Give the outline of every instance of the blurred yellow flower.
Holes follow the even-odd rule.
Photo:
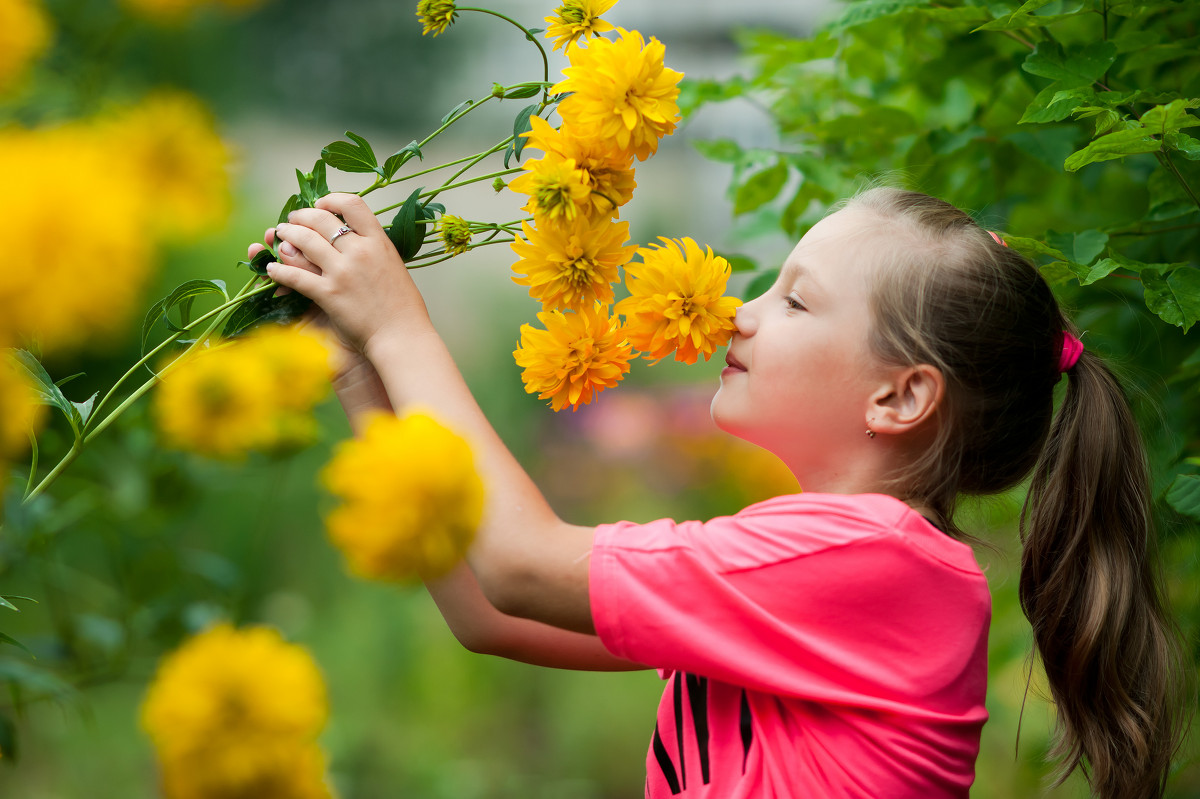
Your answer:
[[[370,579],[398,581],[441,576],[462,560],[482,520],[485,488],[475,468],[473,453],[467,441],[423,412],[412,412],[400,418],[382,412],[369,420],[361,437],[341,443],[320,476],[324,486],[342,502],[325,517],[330,540],[344,553],[351,571]]]
[[[584,212],[593,218],[618,216],[620,207],[629,202],[636,187],[635,172],[632,166],[632,156],[615,149],[610,140],[579,136],[568,126],[556,129],[541,117],[533,116],[530,120],[532,129],[525,134],[528,141],[527,146],[574,161],[584,176],[586,185],[591,189],[590,204],[584,204]]]
[[[29,130],[14,128],[0,129],[0,152],[4,153],[6,184],[0,196],[0,215],[20,221],[20,233],[7,240],[4,268],[0,272],[0,341],[36,340],[45,354],[55,354],[81,345],[104,346],[139,309],[143,289],[152,268],[152,241],[143,228],[151,198],[138,183],[124,179],[114,165],[121,162],[107,137],[98,136],[90,123],[74,123],[54,128]]]
[[[611,141],[617,149],[643,160],[656,152],[660,138],[673,132],[680,117],[677,101],[679,90],[677,84],[684,74],[663,66],[664,46],[654,37],[645,45],[640,33],[617,28],[620,37],[614,41],[598,38],[590,42],[587,48],[573,48],[570,53],[571,65],[562,71],[566,78],[555,85],[550,91],[573,93],[561,102],[558,110],[565,124],[585,138]]]
[[[417,5],[416,14],[423,27],[422,36],[431,34],[435,37],[444,32],[458,18],[454,0],[420,0]]]
[[[717,347],[726,344],[734,331],[734,317],[741,299],[724,296],[731,268],[725,259],[714,255],[709,247],[703,250],[690,238],[676,240],[660,237],[663,244],[637,250],[643,261],[626,266],[626,284],[631,296],[619,302],[613,310],[624,317],[630,340],[649,359],[658,360],[674,352],[676,361],[693,364],[701,354],[707,361]]]
[[[112,166],[112,174],[131,183],[151,198],[149,224],[160,238],[191,238],[223,225],[231,208],[228,170],[229,152],[215,129],[215,122],[205,106],[195,97],[184,93],[164,91],[148,96],[137,104],[120,110],[99,123],[100,134],[111,137],[110,150],[122,160]]]
[[[630,260],[637,249],[636,245],[624,246],[628,238],[628,222],[614,223],[606,219],[594,223],[581,216],[566,224],[540,223],[536,228],[527,222],[521,223],[525,239],[519,238],[509,246],[522,259],[513,265],[514,283],[529,287],[530,296],[542,302],[544,309],[576,309],[591,308],[596,301],[608,306],[613,302],[614,294],[611,284],[619,280],[619,268]]]
[[[267,326],[241,340],[212,349],[199,351],[166,368],[154,401],[155,418],[165,441],[171,446],[218,458],[242,458],[251,451],[271,451],[302,446],[313,439],[317,429],[311,413],[312,406],[327,394],[331,370],[329,350],[314,336],[293,328]]]
[[[472,239],[472,235],[469,222],[459,217],[452,215],[443,215],[438,224],[440,236],[446,253],[458,255],[467,251]]]
[[[614,6],[617,0],[566,0],[555,10],[553,15],[543,18],[547,25],[546,38],[554,40],[553,49],[556,50],[562,47],[566,50],[581,37],[591,37],[613,29],[612,24],[598,18]]]
[[[276,631],[261,626],[236,629],[224,623],[195,636],[162,660],[141,706],[141,724],[151,738],[162,766],[164,787],[168,799],[218,799],[265,796],[293,799],[329,797],[323,778],[324,765],[315,740],[327,720],[328,710],[324,680],[312,657],[303,647],[285,642]]]
[[[516,192],[530,195],[530,200],[522,207],[539,219],[549,219],[555,221],[571,221],[584,209],[590,207],[591,188],[586,175],[578,168],[575,161],[552,152],[539,159],[529,159],[523,165],[525,173],[510,182],[509,187]]]
[[[567,313],[557,310],[541,312],[536,316],[546,329],[539,330],[527,324],[522,326],[519,348],[513,353],[517,365],[523,368],[522,379],[527,393],[537,393],[540,399],[549,399],[552,409],[558,412],[569,404],[574,411],[580,404],[589,404],[600,391],[616,385],[630,369],[629,361],[634,357],[624,329],[609,316],[606,307],[597,303],[593,308]]]
[[[0,351],[0,459],[23,452],[29,445],[28,434],[37,432],[44,422],[47,408],[40,400],[35,388],[7,352]]]
[[[162,24],[174,24],[184,21],[193,11],[206,7],[222,7],[235,11],[249,9],[261,4],[263,0],[123,0],[124,4],[135,13]]]
[[[30,64],[43,53],[50,41],[50,23],[41,3],[34,0],[4,0],[0,5],[0,94],[7,92],[20,82]]]

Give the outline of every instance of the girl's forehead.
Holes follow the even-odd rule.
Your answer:
[[[799,241],[785,263],[785,267],[801,266],[819,280],[824,276],[837,276],[857,282],[865,280],[882,258],[888,247],[898,246],[893,223],[868,210],[850,207],[840,210],[816,223]]]

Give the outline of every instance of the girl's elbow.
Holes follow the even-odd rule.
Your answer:
[[[527,600],[528,589],[533,577],[517,564],[494,560],[487,565],[475,568],[476,576],[485,598],[496,610],[505,615],[525,618],[528,611]]]

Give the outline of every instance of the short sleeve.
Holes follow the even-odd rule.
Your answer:
[[[676,522],[666,519],[645,524],[619,523],[597,527],[591,556],[589,590],[594,624],[601,641],[615,655],[658,668],[699,674],[763,691],[826,702],[847,702],[894,710],[908,706],[917,695],[954,714],[977,702],[978,686],[963,678],[985,651],[990,605],[986,584],[973,559],[940,557],[938,542],[912,540],[912,511],[889,497],[877,507],[862,507],[861,501],[807,497],[803,500],[775,503],[706,522]]]

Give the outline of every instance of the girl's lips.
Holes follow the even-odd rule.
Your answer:
[[[746,369],[739,360],[730,353],[727,353],[725,360],[729,368],[740,371],[746,371]]]

